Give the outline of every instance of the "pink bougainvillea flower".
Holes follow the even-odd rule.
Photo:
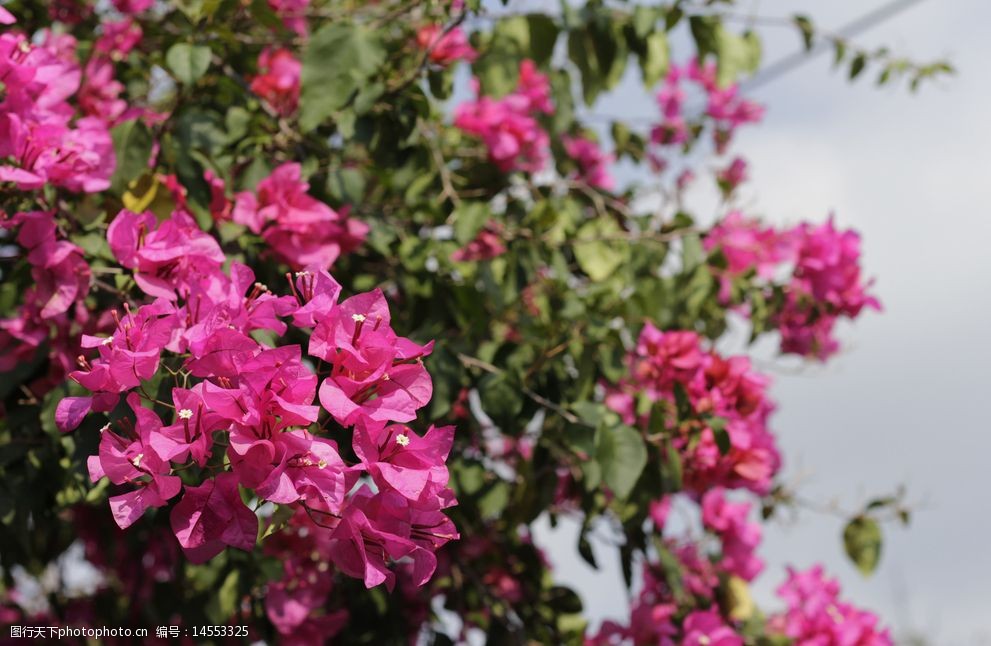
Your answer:
[[[579,168],[579,175],[585,183],[593,187],[609,191],[613,190],[615,182],[609,171],[609,166],[614,160],[613,155],[603,153],[594,141],[581,137],[564,137],[562,141],[567,153],[577,164]]]
[[[518,170],[526,172],[538,172],[544,168],[549,158],[549,137],[533,116],[539,112],[551,114],[554,109],[550,99],[550,86],[546,76],[538,72],[532,61],[524,60],[520,67],[520,78],[516,91],[500,99],[479,96],[477,100],[464,102],[455,109],[454,120],[455,126],[480,138],[487,147],[491,161],[504,172]],[[480,84],[475,80],[476,92]]]
[[[148,9],[154,4],[154,0],[112,0],[114,6],[121,14],[130,15],[141,13]]]
[[[747,168],[747,164],[745,160],[739,157],[735,157],[728,167],[719,171],[716,176],[720,188],[724,195],[728,195],[734,191],[738,186],[748,179]]]
[[[524,112],[554,114],[554,107],[551,97],[551,89],[548,77],[537,70],[536,64],[531,59],[525,59],[520,62],[518,88],[507,97],[513,104],[519,104],[519,108]]]
[[[683,626],[684,637],[680,643],[686,646],[743,646],[744,641],[733,629],[726,625],[721,616],[714,610],[707,611],[694,611],[685,618]]]
[[[110,125],[114,125],[124,116],[128,108],[127,103],[121,96],[124,91],[124,85],[115,79],[114,65],[110,57],[94,56],[88,61],[85,70],[83,82],[78,95],[78,100],[83,111],[88,115],[101,120]]]
[[[71,378],[92,391],[121,392],[136,387],[144,380],[150,379],[158,368],[161,352],[171,341],[175,330],[176,320],[175,311],[167,301],[160,299],[153,303],[142,306],[133,312],[125,303],[125,315],[122,319],[116,311],[113,312],[117,325],[111,337],[82,336],[82,348],[97,348],[100,357],[82,370],[72,373]]]
[[[204,179],[210,188],[211,194],[211,201],[209,205],[209,211],[216,221],[222,221],[231,219],[233,204],[226,194],[226,184],[224,180],[210,169],[204,170]]]
[[[354,496],[343,517],[331,536],[332,556],[336,565],[347,575],[362,579],[368,589],[383,583],[391,590],[395,582],[395,575],[388,566],[388,562],[406,558],[412,561],[412,576],[414,585],[422,585],[433,573],[437,565],[433,550],[458,536],[451,522],[438,512],[415,513],[406,497],[394,492],[385,492],[373,495],[367,487],[363,487]]]
[[[309,185],[301,179],[302,169],[298,163],[284,163],[258,184],[257,193],[243,192],[237,194],[232,215],[234,221],[245,225],[253,232],[262,236],[277,257],[297,270],[312,266],[327,270],[340,255],[355,250],[364,240],[368,231],[368,225],[348,217],[347,208],[336,211],[308,194]]]
[[[284,117],[292,115],[298,107],[301,86],[300,79],[302,65],[289,50],[283,48],[275,49],[267,47],[259,54],[258,65],[259,74],[252,79],[250,89],[267,103],[280,115]]]
[[[460,27],[456,27],[446,32],[441,25],[428,25],[419,29],[416,35],[417,45],[424,50],[429,50],[429,59],[434,63],[444,66],[448,65],[459,60],[474,61],[478,55],[468,42],[466,34]]]
[[[304,328],[312,328],[321,320],[327,318],[336,306],[341,290],[340,284],[325,270],[312,268],[296,273],[294,283],[293,276],[289,275],[290,285],[299,307],[292,312],[294,326]]]
[[[789,566],[787,580],[777,589],[777,594],[788,605],[785,611],[769,618],[768,625],[769,632],[784,635],[800,646],[832,645],[881,646],[891,646],[894,642],[889,631],[878,626],[878,617],[873,613],[859,609],[839,598],[840,588],[838,582],[825,576],[821,564],[804,571],[797,571]]]
[[[219,554],[227,545],[248,551],[254,549],[258,528],[258,518],[242,501],[238,488],[238,478],[233,472],[222,472],[215,477],[207,479],[199,486],[186,485],[183,496],[170,513],[171,526],[188,559],[194,563],[204,563]]]
[[[451,259],[457,262],[472,262],[492,259],[505,253],[506,249],[501,236],[494,226],[483,228],[474,239],[463,247],[451,253]]]
[[[755,219],[747,219],[740,211],[732,211],[721,221],[708,232],[704,241],[705,250],[720,249],[727,261],[726,273],[731,277],[741,275],[750,270],[755,270],[758,277],[768,279],[773,277],[778,267],[795,259],[796,251],[795,236],[788,232],[782,233],[769,226],[765,226]]]
[[[101,24],[102,33],[93,46],[96,51],[109,56],[115,60],[120,60],[127,56],[131,51],[142,39],[143,32],[139,24],[129,17],[114,21],[106,21]]]
[[[299,35],[305,37],[308,31],[307,27],[306,12],[309,6],[310,0],[268,0],[268,4],[277,15],[281,17],[285,26]]]
[[[381,491],[390,487],[412,501],[418,501],[427,489],[435,490],[446,488],[449,477],[446,462],[454,438],[454,426],[430,427],[424,436],[420,436],[404,425],[360,424],[355,428],[354,449],[364,468],[371,475]]]
[[[78,192],[96,192],[106,190],[115,164],[113,148],[109,133],[102,120],[90,117],[79,119],[73,128],[56,121],[43,123],[25,120],[13,113],[0,114],[0,155],[12,157],[17,161],[17,166],[0,165],[0,181],[12,181],[22,190],[38,189],[47,182]]]
[[[201,230],[193,218],[188,213],[178,210],[160,224],[152,212],[138,214],[123,209],[108,226],[107,239],[112,252],[122,265],[135,271],[134,276],[138,286],[150,296],[174,300],[200,278],[219,272],[225,256],[216,240]]]
[[[803,222],[791,232],[797,248],[794,273],[786,293],[786,301],[775,322],[781,334],[781,351],[824,360],[840,349],[832,334],[834,324],[840,318],[857,318],[865,308],[881,310],[880,302],[867,292],[872,282],[862,280],[860,263],[860,236],[853,230],[840,231],[836,229],[832,216],[825,224],[814,226]]]
[[[376,289],[372,292],[356,295],[344,301],[315,327],[309,343],[309,353],[331,364],[331,372],[319,388],[320,403],[340,424],[351,425],[361,420],[408,422],[415,418],[417,410],[428,402],[432,393],[432,383],[421,359],[431,353],[433,342],[420,346],[405,338],[398,337],[391,328],[388,306],[381,291]]]
[[[674,446],[683,452],[685,489],[702,492],[720,484],[730,487],[744,487],[759,493],[767,493],[781,462],[773,437],[767,426],[774,405],[766,398],[767,378],[753,372],[748,357],[726,357],[702,350],[700,335],[691,331],[661,331],[648,322],[644,327],[633,352],[629,354],[630,378],[616,387],[607,388],[605,404],[621,415],[626,423],[648,423],[647,418],[636,415],[636,396],[643,395],[650,401],[664,401],[680,407],[679,398],[686,399],[690,414],[703,421],[699,434],[676,435]],[[721,426],[729,441],[728,447],[717,442],[715,426]],[[716,416],[720,422],[706,420],[706,416]]]
[[[163,460],[183,463],[190,458],[200,466],[205,466],[214,442],[213,433],[220,430],[226,430],[231,426],[229,422],[206,406],[200,393],[196,390],[175,388],[171,397],[175,408],[175,420],[171,425],[163,426],[150,437],[150,445]]]
[[[763,568],[763,562],[754,554],[761,540],[761,530],[759,524],[746,521],[751,507],[749,503],[732,503],[727,500],[723,489],[717,488],[706,492],[702,500],[702,515],[703,525],[718,535],[722,545],[722,557],[719,562],[720,568],[747,581],[752,581]]]
[[[172,474],[168,461],[162,460],[149,446],[150,437],[161,429],[161,422],[154,412],[141,406],[138,396],[132,393],[126,400],[137,417],[133,425],[128,419],[121,422],[129,437],[119,436],[107,427],[102,431],[98,456],[92,456],[88,462],[91,480],[95,482],[105,475],[113,483],[119,485],[130,483],[138,485],[138,489],[110,498],[110,504],[115,520],[122,529],[131,525],[150,507],[160,507],[177,494],[181,487],[181,480]]]
[[[16,19],[13,14],[1,6],[0,7],[0,24],[8,25],[16,23]]]

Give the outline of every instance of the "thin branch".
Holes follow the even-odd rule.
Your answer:
[[[594,428],[595,427],[582,420],[562,406],[549,400],[526,386],[520,385],[521,391],[537,404],[556,413],[569,422],[573,424]],[[458,352],[458,359],[467,367],[475,367],[491,374],[500,375],[505,375],[505,371],[497,367],[492,364]]]

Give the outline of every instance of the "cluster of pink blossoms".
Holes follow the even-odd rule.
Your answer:
[[[644,569],[643,586],[631,610],[629,626],[606,620],[596,635],[586,638],[586,646],[609,646],[622,644],[693,645],[743,646],[746,642],[738,632],[735,621],[723,616],[716,601],[721,562],[701,557],[693,544],[678,546],[668,540],[668,547],[682,567],[684,588],[700,606],[682,615],[684,608],[675,602],[675,594],[660,569],[650,566]],[[875,614],[840,600],[837,581],[824,577],[822,567],[817,565],[804,572],[798,572],[790,568],[787,580],[776,592],[786,605],[786,610],[770,617],[767,624],[768,634],[788,637],[795,646],[890,646],[894,643],[888,630],[880,628]]]
[[[20,190],[35,190],[47,185],[58,186],[74,192],[97,192],[108,188],[115,161],[111,139],[105,121],[92,117],[75,118],[75,110],[67,101],[79,91],[82,73],[75,59],[75,40],[70,36],[45,32],[43,44],[35,45],[21,32],[5,32],[0,37],[0,80],[5,88],[0,110],[0,157],[7,160],[0,167],[0,182],[12,182]]]
[[[674,446],[682,456],[686,489],[700,494],[715,486],[740,487],[766,494],[780,465],[780,457],[767,423],[774,406],[765,393],[770,380],[752,370],[749,359],[745,356],[723,357],[702,347],[699,334],[689,331],[661,331],[648,322],[642,331],[636,346],[628,358],[630,377],[607,393],[606,404],[621,415],[626,423],[646,423],[636,415],[637,397],[645,397],[652,402],[665,402],[674,411],[679,394],[684,394],[691,407],[691,418],[671,421]],[[722,427],[728,437],[728,447],[720,448],[713,426]]]
[[[442,510],[455,504],[445,462],[453,440],[453,427],[432,428],[422,437],[401,423],[411,421],[431,397],[433,384],[421,360],[432,350],[397,335],[391,327],[388,304],[380,290],[338,301],[340,285],[318,266],[298,273],[290,282],[291,296],[274,296],[244,264],[232,263],[229,276],[222,269],[225,257],[216,241],[198,228],[188,213],[178,210],[160,224],[151,213],[120,212],[107,231],[108,244],[121,265],[132,270],[137,284],[154,301],[111,313],[115,325],[110,336],[83,336],[82,346],[96,350],[96,357],[79,356],[80,369],[69,376],[93,395],[63,398],[56,409],[56,422],[63,432],[76,428],[90,411],[113,411],[124,396],[132,413],[103,428],[98,454],[87,463],[93,482],[105,477],[126,491],[110,498],[110,507],[120,528],[131,526],[150,508],[163,506],[184,492],[169,514],[173,531],[190,561],[205,562],[228,546],[249,550],[255,547],[259,517],[242,502],[241,489],[250,489],[257,500],[292,506],[313,516],[325,532],[332,560],[343,573],[363,579],[368,587],[395,580],[389,564],[405,558],[413,562],[416,585],[426,582],[436,566],[434,551],[458,534]],[[257,329],[285,335],[287,317],[297,329],[312,330],[306,360],[299,345],[269,347],[250,336]],[[325,426],[332,420],[353,430],[353,450],[359,462],[347,465],[334,441],[308,429]],[[144,386],[165,372],[174,383],[168,402],[152,398]],[[200,467],[200,477],[180,479],[177,468]],[[172,411],[168,420],[143,404],[151,402]]]
[[[80,87],[83,74],[76,60],[76,41],[70,35],[44,31],[33,41],[15,30],[0,34],[0,82],[4,86],[0,111],[0,183],[10,183],[30,198],[47,185],[71,192],[97,192],[108,188],[116,161],[107,122],[102,118],[78,115],[70,100],[75,97],[84,105]],[[50,360],[50,373],[31,385],[32,392],[39,396],[64,379],[79,351],[78,337],[81,331],[97,329],[97,322],[83,302],[90,288],[91,272],[79,247],[64,239],[56,224],[55,211],[46,206],[40,210],[17,213],[11,217],[0,216],[0,229],[19,229],[15,240],[24,248],[34,284],[26,292],[17,316],[0,320],[0,370],[10,370],[20,363],[28,363],[46,343]],[[3,24],[16,24],[15,17],[5,10],[0,19]],[[98,53],[104,46],[106,36],[98,41]]]
[[[579,177],[587,184],[592,187],[610,191],[615,187],[615,181],[609,170],[609,166],[615,159],[612,154],[603,153],[596,142],[582,137],[564,137],[562,141],[566,152],[576,163],[579,169]]]
[[[618,646],[624,644],[655,644],[659,646],[694,645],[743,646],[744,642],[731,621],[722,616],[716,603],[721,573],[718,559],[700,552],[697,544],[690,541],[680,544],[668,539],[665,546],[679,563],[684,590],[697,602],[684,614],[684,603],[679,603],[661,568],[650,563],[643,569],[643,586],[631,608],[629,623],[625,625],[611,620],[605,621],[597,633],[586,638],[585,646]]]
[[[309,8],[310,0],[268,0],[269,7],[282,19],[284,26],[291,30],[301,37],[306,39],[308,32],[308,24],[306,13]]]
[[[764,569],[757,552],[762,538],[759,524],[750,520],[752,503],[730,498],[727,488],[767,494],[781,462],[767,423],[774,406],[767,397],[767,378],[752,371],[748,357],[724,357],[703,348],[700,336],[692,331],[661,331],[648,322],[629,356],[629,378],[607,390],[606,404],[629,424],[646,425],[650,422],[642,404],[665,405],[668,434],[683,466],[684,493],[676,496],[699,506],[702,528],[713,541],[700,541],[687,530],[683,538],[664,534],[674,495],[665,496],[649,505],[649,518],[664,547],[679,566],[679,585],[692,601],[686,609],[684,596],[664,574],[668,566],[647,561],[643,586],[631,609],[629,624],[605,621],[598,633],[585,639],[588,646],[607,646],[617,644],[715,644],[744,646],[740,623],[721,607],[723,581],[734,578],[748,583]],[[832,222],[823,227],[797,227],[796,233],[783,236],[737,216],[729,217],[718,232],[730,272],[752,271],[767,276],[782,260],[793,256],[802,291],[838,305],[853,294],[861,296],[858,271],[839,271],[844,253],[828,253],[822,239],[834,240]],[[785,636],[802,646],[887,646],[892,643],[888,632],[879,630],[877,616],[839,601],[837,582],[824,578],[820,566],[803,573],[790,572],[788,581],[777,591],[788,608],[768,621],[768,633]],[[801,238],[812,234],[817,244]],[[720,443],[717,432],[726,434]],[[832,277],[837,270],[843,278]]]
[[[518,86],[515,91],[500,99],[479,95],[477,100],[464,102],[456,108],[453,125],[480,138],[487,148],[490,160],[503,172],[520,171],[533,173],[542,170],[546,165],[549,158],[549,135],[540,125],[534,115],[539,113],[552,114],[554,109],[550,96],[550,85],[547,77],[539,72],[531,59],[521,62]],[[472,80],[477,95],[480,88],[478,79]]]
[[[662,122],[653,128],[651,134],[651,141],[658,146],[684,145],[691,143],[695,137],[691,123],[685,113],[686,92],[683,86],[683,81],[691,81],[706,95],[705,115],[713,121],[715,126],[713,137],[717,152],[721,154],[726,150],[736,129],[742,125],[759,122],[763,115],[763,107],[742,97],[736,84],[721,88],[717,81],[716,63],[712,60],[702,64],[693,59],[681,66],[672,65],[657,98],[662,115]]]
[[[888,630],[878,628],[878,617],[873,613],[859,609],[839,599],[840,590],[838,582],[825,576],[822,567],[817,565],[805,571],[799,571],[789,568],[787,580],[777,590],[777,595],[788,605],[785,611],[770,618],[769,629],[793,639],[796,646],[888,646],[894,643]]]
[[[733,212],[709,231],[704,244],[708,250],[720,249],[728,263],[721,276],[723,298],[728,299],[732,279],[753,271],[759,279],[770,280],[781,265],[794,266],[785,290],[785,302],[773,321],[781,335],[781,351],[825,360],[840,348],[832,333],[839,318],[855,319],[865,308],[880,309],[879,301],[867,293],[870,283],[863,280],[860,265],[860,237],[854,230],[837,230],[832,218],[820,226],[805,223],[788,230],[777,230]]]
[[[337,211],[308,194],[309,186],[302,178],[301,166],[297,163],[288,162],[279,166],[266,178],[259,182],[256,190],[236,193],[232,207],[227,200],[222,180],[211,175],[209,179],[214,195],[211,211],[216,218],[229,217],[254,233],[260,235],[273,255],[296,270],[311,266],[328,269],[340,255],[348,253],[360,246],[368,232],[368,225],[348,217],[347,207]]]
[[[251,80],[250,89],[262,99],[280,116],[287,117],[295,113],[298,107],[301,88],[301,75],[302,65],[289,50],[282,48],[274,48],[266,47],[259,56],[258,63],[259,74]]]
[[[476,51],[468,42],[467,36],[460,27],[455,27],[446,32],[441,25],[427,25],[418,30],[416,36],[417,46],[421,49],[429,52],[428,56],[430,61],[434,64],[445,67],[461,59],[472,63],[478,56]]]

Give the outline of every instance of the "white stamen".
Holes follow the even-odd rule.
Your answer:
[[[403,447],[409,446],[410,440],[408,436],[404,434],[399,434],[396,438],[396,443]]]
[[[140,465],[140,461],[144,458],[143,453],[140,453],[134,457],[131,461],[132,463],[135,467],[139,467]]]
[[[114,338],[110,337],[106,337],[101,343],[101,345],[105,345],[104,346],[112,344]]]
[[[182,409],[178,411],[178,417],[181,419],[186,420],[191,419],[193,414],[192,410],[188,409]]]
[[[310,272],[306,271],[300,271],[295,273],[295,277],[297,277],[297,278],[310,275]]]
[[[102,433],[103,433],[109,430],[110,430],[111,426],[109,423],[105,425],[100,429],[101,434]]]
[[[364,315],[360,314],[353,314],[352,317],[353,321],[358,322],[363,322],[367,319]]]

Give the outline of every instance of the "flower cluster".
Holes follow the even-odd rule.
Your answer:
[[[368,232],[368,225],[349,217],[346,207],[337,211],[308,194],[309,184],[302,180],[302,168],[298,163],[288,162],[279,166],[266,178],[259,182],[256,191],[244,191],[236,194],[233,207],[230,211],[233,220],[248,227],[250,231],[261,236],[274,256],[296,270],[311,266],[329,269],[340,255],[348,253],[360,246]],[[223,187],[219,180],[214,179],[215,197],[223,196]],[[227,212],[226,206],[215,207],[214,213]]]
[[[75,59],[75,40],[69,35],[57,35],[49,31],[40,45],[34,45],[23,33],[7,32],[0,35],[0,77],[5,87],[0,109],[0,157],[9,160],[0,165],[0,182],[13,182],[20,190],[35,190],[47,185],[61,187],[73,192],[96,192],[108,189],[115,162],[111,138],[105,122],[97,117],[74,118],[76,111],[67,101],[79,91],[82,73]]]
[[[37,203],[45,186],[73,193],[92,193],[107,189],[116,163],[107,123],[101,117],[79,116],[70,101],[74,97],[86,108],[80,84],[83,73],[76,61],[76,39],[46,30],[35,41],[14,30],[0,34],[0,80],[3,86],[0,117],[0,183],[9,183],[26,194],[22,196]],[[35,381],[30,390],[37,396],[46,393],[72,369],[79,350],[78,335],[85,330],[94,331],[100,323],[83,302],[90,289],[91,271],[81,248],[65,239],[56,222],[56,210],[43,203],[44,209],[18,212],[11,217],[0,216],[0,229],[17,229],[16,242],[23,248],[33,283],[26,291],[16,316],[0,320],[0,370],[6,371],[33,359],[40,348],[47,347],[50,368],[47,375]],[[5,10],[0,20],[4,24],[16,24],[15,17]]]
[[[860,265],[860,237],[854,230],[837,231],[831,217],[826,223],[819,225],[802,224],[794,232],[796,239],[795,270],[787,291],[787,300],[777,324],[782,336],[782,351],[825,359],[837,351],[839,347],[833,336],[833,329],[838,318],[857,318],[865,306],[879,311],[880,302],[865,292],[870,285],[862,280]]]
[[[308,27],[306,13],[309,8],[310,0],[268,0],[268,5],[282,20],[286,28],[291,30],[301,37],[305,38],[308,33]]]
[[[729,613],[725,615],[718,602],[725,594],[720,588],[728,581],[751,581],[763,565],[753,554],[760,540],[759,524],[747,521],[751,504],[728,502],[723,490],[715,489],[702,496],[702,526],[717,538],[717,549],[702,551],[703,543],[687,537],[665,539],[662,547],[679,566],[679,585],[692,601],[686,607],[685,598],[675,589],[659,563],[648,562],[643,571],[643,585],[631,608],[629,624],[606,620],[597,633],[586,638],[586,646],[608,646],[616,644],[722,644],[726,646],[741,646],[746,642],[741,632],[743,625]],[[767,624],[767,634],[785,636],[799,646],[889,646],[893,643],[887,630],[879,628],[877,616],[839,600],[839,586],[836,581],[825,577],[821,566],[816,566],[802,573],[789,568],[788,580],[776,591],[786,604],[785,610],[770,617]],[[654,519],[663,525],[664,517]]]
[[[591,187],[609,191],[615,187],[615,181],[609,171],[609,166],[614,160],[614,156],[602,152],[597,143],[589,139],[581,137],[564,137],[562,142],[567,153],[578,165],[580,178]]]
[[[111,411],[124,395],[131,412],[103,428],[98,453],[88,461],[92,481],[106,477],[125,491],[110,498],[111,512],[121,529],[129,527],[150,508],[161,507],[184,492],[170,512],[171,526],[189,561],[204,562],[229,546],[252,551],[258,534],[259,518],[243,501],[241,491],[248,488],[257,501],[286,505],[312,516],[325,532],[329,555],[340,571],[361,579],[370,587],[395,581],[389,564],[409,558],[415,565],[415,583],[421,586],[435,571],[434,551],[458,534],[442,510],[455,504],[445,462],[453,440],[453,427],[432,428],[421,437],[406,425],[431,398],[432,383],[422,361],[433,345],[419,345],[393,332],[385,296],[378,290],[338,302],[341,286],[321,268],[298,272],[290,284],[292,295],[276,296],[257,281],[249,267],[233,262],[229,275],[223,272],[224,255],[214,239],[199,229],[189,215],[179,209],[158,225],[153,214],[122,211],[108,229],[108,244],[121,265],[133,271],[135,282],[154,301],[111,313],[115,326],[110,336],[83,336],[83,346],[97,351],[95,358],[78,357],[81,368],[69,376],[93,394],[62,399],[56,410],[56,422],[63,432],[76,428],[90,411]],[[285,318],[302,331],[312,329],[306,359],[299,345],[267,346],[250,335],[259,329],[283,336],[288,328]],[[335,441],[321,434],[331,421],[351,429],[356,464],[346,464]],[[166,402],[148,394],[147,384],[164,376],[174,382]]]
[[[419,48],[427,52],[429,60],[434,64],[445,67],[459,60],[471,62],[477,58],[477,53],[468,42],[466,34],[459,26],[447,31],[440,25],[429,25],[418,29],[416,36],[416,42]]]
[[[261,98],[279,115],[285,117],[291,116],[297,110],[301,89],[301,75],[302,65],[289,50],[282,48],[265,48],[258,57],[258,75],[253,78],[250,84],[250,89]]]
[[[719,566],[724,572],[737,576],[746,581],[752,581],[763,568],[763,562],[754,554],[761,540],[761,530],[758,524],[748,522],[747,518],[750,511],[750,504],[745,502],[735,503],[727,500],[725,492],[722,488],[714,488],[705,493],[701,502],[703,526],[718,536],[722,547],[722,552]]]
[[[623,644],[656,644],[660,646],[691,645],[743,646],[744,642],[731,623],[722,616],[714,604],[715,593],[719,580],[710,561],[700,556],[691,544],[680,547],[670,546],[684,573],[686,587],[705,601],[704,607],[691,610],[678,621],[680,610],[672,589],[661,572],[653,567],[646,567],[643,572],[643,586],[631,609],[629,626],[611,620],[605,621],[597,633],[585,639],[586,646],[611,646]]]
[[[759,279],[770,280],[781,266],[788,265],[794,267],[785,288],[784,302],[772,321],[781,332],[781,351],[825,360],[840,348],[833,335],[835,324],[841,318],[855,319],[865,308],[880,309],[879,301],[867,293],[870,283],[863,280],[860,265],[860,237],[854,230],[837,230],[832,218],[822,225],[803,223],[791,229],[780,231],[733,211],[706,235],[705,245],[708,250],[720,249],[727,262],[726,268],[720,272],[723,300],[728,300],[732,279],[754,271]]]
[[[859,609],[839,598],[840,591],[838,582],[824,575],[822,566],[817,565],[805,571],[799,571],[789,568],[787,580],[777,590],[778,596],[786,602],[787,610],[771,617],[768,624],[770,631],[790,637],[796,646],[841,645],[872,646],[890,646],[894,643],[888,630],[879,628],[877,616],[870,612]]]
[[[694,59],[683,65],[672,65],[656,98],[662,115],[662,121],[651,130],[651,142],[659,147],[691,145],[696,140],[702,128],[695,127],[693,116],[685,113],[687,94],[683,83],[690,82],[704,94],[705,106],[704,116],[713,122],[713,139],[717,152],[721,154],[726,150],[736,129],[742,125],[759,122],[763,115],[763,107],[742,97],[737,84],[720,87],[717,81],[716,63],[712,60],[702,64]]]
[[[500,232],[494,223],[483,228],[476,236],[463,247],[452,252],[451,259],[457,262],[469,262],[492,259],[501,255],[506,252],[506,247]]]
[[[637,345],[628,358],[630,377],[609,392],[605,404],[622,415],[626,423],[647,422],[637,412],[638,399],[653,403],[660,402],[676,413],[682,399],[688,404],[687,416],[669,415],[674,445],[684,460],[686,489],[700,494],[715,486],[743,487],[758,493],[766,493],[780,465],[780,458],[767,422],[775,406],[765,395],[769,380],[752,370],[749,359],[745,356],[723,357],[716,352],[703,349],[699,335],[690,331],[661,331],[648,322],[641,333]]]
[[[552,114],[554,110],[550,97],[550,85],[547,77],[539,72],[532,60],[524,60],[520,66],[518,86],[514,92],[500,99],[479,95],[477,100],[464,102],[456,108],[453,125],[480,138],[487,148],[490,160],[503,172],[517,171],[536,172],[544,168],[549,158],[549,136],[534,117],[536,113]],[[480,88],[478,80],[473,79],[476,95]]]

